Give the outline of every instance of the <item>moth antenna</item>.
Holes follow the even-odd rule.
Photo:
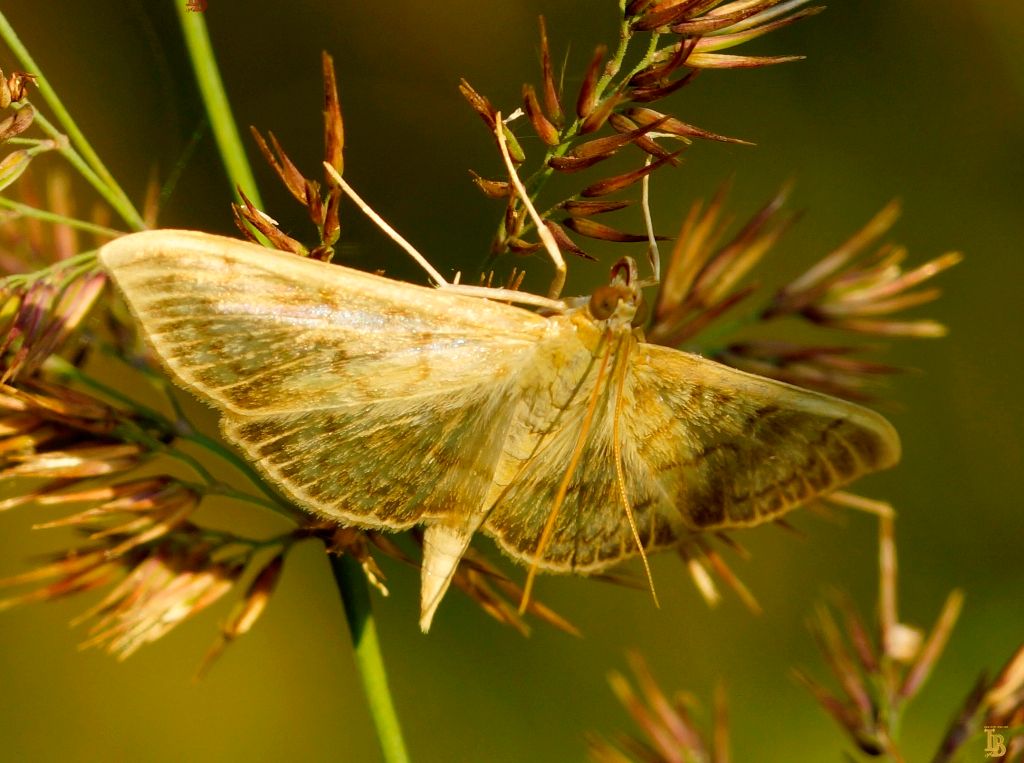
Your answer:
[[[548,291],[548,297],[552,299],[558,299],[565,284],[567,271],[566,264],[555,240],[532,203],[517,173],[508,150],[504,134],[504,124],[499,111],[495,117],[495,132],[501,153],[508,171],[510,179],[536,227],[538,235],[554,264],[556,272]]]
[[[654,286],[660,283],[661,275],[661,256],[653,226],[652,216],[650,206],[650,194],[649,190],[650,174],[646,174],[642,179],[642,192],[641,203],[646,231],[648,236],[648,261],[652,269],[652,277],[638,282],[638,287]],[[652,157],[648,155],[645,161],[645,166],[651,165]]]
[[[535,558],[529,569],[518,611],[521,615],[526,611],[541,558],[553,534],[555,523],[565,499],[571,479],[579,463],[601,392],[601,384],[611,353],[612,346],[609,340],[602,358],[594,388],[589,401],[587,410],[581,425],[580,433],[568,466],[556,494],[552,509],[544,526],[535,554]]]
[[[324,166],[329,175],[345,192],[368,218],[372,221],[390,238],[410,255],[427,273],[430,278],[440,287],[445,287],[449,285],[444,278],[415,247],[404,238],[365,202],[341,176],[333,166],[324,161]]]
[[[659,602],[645,549],[639,535],[634,513],[626,490],[624,470],[622,463],[621,441],[619,428],[621,411],[623,406],[624,384],[628,368],[625,362],[621,362],[621,372],[617,373],[615,406],[613,416],[613,448],[617,487],[624,507],[630,528],[644,567],[650,590],[655,606],[660,608]],[[617,354],[625,361],[628,357],[628,353],[621,352]],[[622,342],[630,341],[631,337],[627,334]]]

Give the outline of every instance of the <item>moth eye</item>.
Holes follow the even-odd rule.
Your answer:
[[[596,289],[592,295],[589,302],[589,309],[593,317],[598,320],[604,320],[612,316],[622,295],[620,290],[612,286],[603,286]]]

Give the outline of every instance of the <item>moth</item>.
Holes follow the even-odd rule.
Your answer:
[[[219,411],[222,432],[284,496],[310,512],[346,525],[394,531],[424,526],[420,625],[427,630],[471,537],[482,531],[512,558],[536,571],[594,573],[641,553],[679,545],[694,534],[763,523],[874,470],[890,467],[900,458],[897,433],[880,414],[842,400],[739,371],[693,354],[648,343],[634,323],[641,295],[634,263],[623,259],[590,298],[565,302],[561,311],[537,311],[453,289],[420,286],[274,251],[247,242],[195,232],[164,230],[127,235],[104,246],[99,257],[123,295],[147,340],[173,377]]]

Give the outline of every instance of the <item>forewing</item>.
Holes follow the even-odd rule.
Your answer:
[[[180,381],[226,410],[244,414],[295,413],[340,405],[437,394],[502,378],[528,354],[546,326],[545,318],[515,307],[407,284],[346,268],[273,251],[241,241],[189,231],[154,231],[125,236],[103,247],[100,256],[161,359]]]
[[[369,526],[405,527],[423,519],[480,510],[510,417],[509,382],[529,360],[547,320],[518,308],[410,285],[220,237],[184,231],[156,231],[124,237],[103,247],[100,255],[157,354],[179,381],[220,408],[224,433],[247,453],[264,475],[302,505],[320,514]]]
[[[430,518],[467,517],[480,510],[492,477],[511,412],[504,384],[490,384],[414,398],[259,416],[226,413],[221,424],[226,436],[240,447],[270,481],[281,486],[296,502],[319,514],[348,523],[399,530]]]
[[[893,427],[878,413],[836,398],[736,370],[703,358],[656,345],[640,344],[632,367],[629,438],[666,497],[679,510],[685,523],[696,530],[753,525],[776,517],[822,494],[840,487],[864,474],[893,466],[899,459],[899,439]]]

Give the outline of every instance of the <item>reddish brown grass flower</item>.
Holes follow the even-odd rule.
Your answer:
[[[820,8],[799,9],[803,1],[781,3],[777,0],[741,1],[723,4],[702,2],[637,2],[628,4],[618,48],[611,52],[603,45],[596,46],[583,73],[575,102],[575,120],[567,124],[562,104],[564,99],[553,73],[546,26],[541,19],[541,86],[523,85],[523,105],[528,121],[546,150],[536,170],[525,182],[534,197],[552,173],[577,173],[594,167],[631,144],[657,161],[594,181],[589,179],[579,191],[553,204],[542,216],[547,221],[555,211],[580,198],[592,198],[623,191],[666,165],[677,166],[679,152],[663,145],[660,141],[688,144],[694,139],[746,143],[696,126],[652,106],[690,83],[698,71],[707,68],[749,68],[796,60],[799,56],[757,57],[730,55],[719,53],[818,12]],[[492,254],[524,251],[532,243],[522,237],[533,227],[524,221],[520,203],[501,180],[478,182],[488,196],[504,196],[509,206],[504,223],[491,246]],[[625,233],[611,225],[573,218],[560,223],[581,236],[622,243],[644,240],[648,237]],[[499,109],[464,81],[459,89],[493,135]],[[520,164],[528,158],[508,123],[502,127],[512,158]],[[640,61],[628,72],[620,70],[628,51],[646,44]],[[608,124],[616,134],[606,137],[588,138]],[[565,252],[574,252],[580,246],[567,244],[564,235],[557,244]]]
[[[630,763],[635,760],[647,763],[728,763],[731,759],[725,693],[719,688],[715,694],[713,718],[708,730],[694,718],[700,711],[699,703],[689,694],[678,692],[671,697],[666,695],[655,680],[643,658],[638,653],[630,653],[628,657],[636,688],[620,672],[612,672],[608,677],[613,691],[640,731],[639,735],[618,734],[610,740],[594,733],[588,739],[589,757],[596,763]]]
[[[725,187],[708,204],[694,203],[684,222],[669,257],[647,335],[650,341],[673,346],[693,346],[711,357],[739,369],[858,401],[872,400],[881,379],[902,371],[901,367],[859,356],[880,350],[878,345],[865,345],[860,338],[866,334],[880,338],[941,336],[946,330],[933,319],[903,319],[897,314],[936,299],[940,293],[937,288],[913,290],[961,260],[960,254],[949,253],[906,271],[901,266],[907,255],[903,248],[884,243],[871,255],[864,252],[886,233],[898,217],[898,205],[890,204],[860,231],[767,299],[752,276],[795,221],[795,215],[784,213],[788,189],[784,188],[735,233],[728,237],[729,222],[724,215]],[[758,336],[729,342],[728,334],[760,328],[774,333],[781,318],[795,318],[831,331],[828,343],[801,344],[786,339]],[[836,330],[847,331],[848,341],[836,340]],[[737,308],[759,303],[763,306],[749,307],[737,318]]]

